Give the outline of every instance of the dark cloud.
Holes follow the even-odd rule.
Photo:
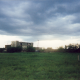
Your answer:
[[[1,31],[5,31],[6,33],[4,34],[8,33],[8,35],[26,36],[31,36],[32,38],[36,37],[37,38],[41,38],[41,36],[48,35],[55,36],[59,37],[60,35],[67,36],[65,35],[70,36],[70,35],[73,36],[78,36],[80,33],[79,25],[80,19],[80,9],[79,11],[80,6],[80,2],[79,0],[75,1],[77,0],[45,0],[41,1],[43,0],[35,1],[37,0],[32,0],[28,1],[24,0],[23,1],[19,0],[15,1],[15,0],[13,1],[0,1],[0,29]],[[78,26],[77,24],[78,22]],[[77,30],[76,28],[77,26]],[[53,36],[52,38],[54,38]]]

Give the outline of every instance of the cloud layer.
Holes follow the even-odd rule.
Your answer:
[[[16,0],[18,1],[14,0],[9,0],[7,1],[3,0],[5,1],[0,1],[0,34],[2,35],[19,36],[23,37],[25,41],[26,39],[29,40],[34,41],[38,39],[42,40],[51,39],[67,39],[68,37],[75,36],[79,37],[80,33],[80,2],[79,0],[75,1],[77,0],[37,0],[39,1],[35,0]]]

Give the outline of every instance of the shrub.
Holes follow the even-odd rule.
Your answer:
[[[31,46],[28,46],[27,48],[27,52],[35,52],[35,48]]]
[[[57,51],[62,52],[64,52],[64,48],[62,46],[58,48]]]
[[[22,47],[16,47],[16,52],[21,52],[22,51]]]
[[[0,48],[0,52],[3,52],[5,48]]]
[[[9,47],[8,49],[7,47],[7,52],[12,53],[17,52],[21,52],[22,51],[22,47]]]

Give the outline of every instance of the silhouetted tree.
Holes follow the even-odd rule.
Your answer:
[[[27,52],[35,52],[35,48],[31,46],[28,46],[27,48]]]
[[[63,52],[64,50],[64,49],[61,45],[58,49],[59,52]]]
[[[22,51],[22,47],[9,47],[8,49],[7,47],[7,52],[12,53],[17,52],[21,52]]]

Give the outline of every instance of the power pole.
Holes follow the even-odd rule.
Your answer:
[[[39,41],[38,39],[37,50],[38,50],[39,45]]]

